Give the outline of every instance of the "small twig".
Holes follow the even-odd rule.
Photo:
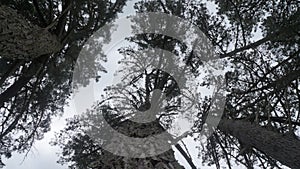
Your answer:
[[[191,156],[189,152],[185,143],[181,140],[181,142],[183,145],[186,151],[188,156],[189,156],[190,159],[191,157]]]

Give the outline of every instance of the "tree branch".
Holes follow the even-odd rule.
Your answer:
[[[37,0],[33,0],[33,3],[36,10],[38,14],[38,16],[40,19],[44,27],[45,26],[47,25],[47,23],[39,7]]]
[[[192,160],[183,149],[179,144],[176,144],[175,146],[177,149],[183,156],[189,164],[190,165],[192,169],[197,169],[197,168],[193,162]]]

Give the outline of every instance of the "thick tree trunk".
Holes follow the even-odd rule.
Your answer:
[[[168,150],[160,154],[154,155],[150,157],[140,158],[131,158],[121,157],[114,155],[109,155],[112,161],[116,160],[118,161],[122,158],[124,162],[123,166],[119,168],[123,168],[150,169],[184,169],[175,158],[174,152],[170,145]],[[123,120],[125,121],[116,123],[115,128],[118,132],[126,135],[130,137],[143,138],[165,132],[164,128],[156,121],[148,123],[136,123],[129,120]],[[115,144],[118,143],[121,145],[123,144],[119,136],[112,136],[113,140],[108,141]],[[156,152],[160,152],[160,150],[156,150],[157,143],[153,143],[153,147],[150,151]],[[128,146],[129,145],[124,146],[124,152],[130,148],[137,146],[133,142],[132,147]],[[178,144],[177,149],[181,149],[181,153],[184,153],[184,151]],[[150,142],[146,143],[147,145],[151,144]],[[187,161],[190,163],[193,163],[191,161]],[[107,132],[111,132],[108,129]],[[108,161],[107,159],[104,161]],[[195,169],[195,167],[192,168]],[[111,145],[114,146],[116,145]]]
[[[2,5],[0,8],[0,56],[5,57],[11,59],[23,59],[30,60],[45,54],[50,54],[58,51],[61,49],[61,45],[56,36],[53,35],[46,29],[41,28],[28,22],[24,17],[19,14],[14,10],[8,7]]]
[[[277,160],[283,164],[292,168],[296,169],[300,168],[300,141],[292,136],[285,136],[282,134],[271,131],[249,122],[238,120],[234,120],[222,119],[219,124],[218,127],[222,132],[227,133],[235,137],[240,140],[243,144],[248,145],[255,148],[260,151],[272,157]]]

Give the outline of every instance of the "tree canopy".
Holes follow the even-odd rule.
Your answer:
[[[174,118],[180,113],[184,113],[194,118],[192,129],[189,135],[195,139],[204,164],[231,168],[240,164],[248,168],[282,168],[286,166],[292,168],[300,168],[300,143],[299,139],[300,111],[300,57],[299,53],[300,29],[300,3],[296,0],[270,1],[253,0],[249,1],[227,0],[221,1],[153,0],[141,0],[136,2],[134,8],[136,12],[160,12],[183,18],[201,30],[210,41],[215,54],[222,62],[225,73],[226,100],[220,123],[216,129],[204,140],[199,135],[204,128],[208,113],[213,108],[212,103],[214,99],[210,96],[201,95],[201,91],[194,92],[195,88],[209,88],[212,84],[211,75],[203,74],[203,60],[178,39],[160,34],[147,33],[135,35],[126,39],[128,44],[118,50],[124,59],[120,60],[120,64],[124,66],[123,73],[125,86],[108,86],[102,99],[82,115],[69,119],[66,128],[57,134],[54,144],[62,148],[60,163],[65,164],[72,168],[136,168],[141,166],[151,168],[183,168],[176,160],[172,149],[156,156],[143,158],[128,158],[106,151],[103,146],[119,140],[94,140],[93,134],[109,135],[98,116],[102,114],[114,129],[130,137],[144,137],[166,131],[176,126]],[[67,99],[70,95],[70,85],[72,81],[72,74],[78,56],[88,38],[98,29],[114,19],[124,6],[126,1],[72,1],[68,0],[30,1],[2,1],[0,9],[14,11],[26,19],[26,25],[23,20],[13,19],[4,21],[30,30],[22,40],[16,38],[12,29],[6,29],[1,25],[1,39],[12,37],[21,42],[26,41],[31,32],[35,38],[37,34],[32,29],[43,30],[61,44],[61,50],[50,49],[38,56],[34,55],[10,53],[15,46],[10,46],[4,41],[0,43],[0,48],[6,48],[0,55],[1,92],[0,97],[1,115],[0,152],[2,156],[10,157],[12,151],[24,151],[29,149],[35,139],[41,139],[44,132],[48,131],[52,117],[62,112]],[[186,81],[192,88],[180,90],[178,83],[170,74],[159,69],[144,69],[143,65],[154,60],[139,60],[142,51],[152,47],[163,49],[177,56],[190,70]],[[153,122],[141,124],[128,120],[135,116],[131,111],[147,112],[155,101],[155,90],[160,90],[166,101],[162,104],[163,109]],[[99,80],[100,73],[107,69],[100,64],[110,59],[100,52],[100,59],[88,64],[91,69],[83,69],[84,81],[78,81],[78,86],[87,86],[92,80]],[[177,143],[174,147],[182,154],[192,169],[197,167],[192,157]],[[195,107],[191,113],[183,110],[189,106],[189,96],[196,100]],[[100,35],[104,42],[109,42],[113,29]],[[142,17],[134,26],[138,29],[146,20]],[[163,54],[157,57],[158,63],[163,62],[166,58]],[[174,33],[180,28],[172,27]],[[6,15],[0,13],[0,20]],[[94,43],[101,47],[103,43]],[[212,4],[217,8],[212,10]],[[89,59],[80,61],[86,63]]]
[[[0,80],[0,109],[1,113],[0,120],[1,126],[0,141],[0,156],[9,158],[14,151],[21,152],[28,151],[36,139],[42,139],[44,133],[50,130],[50,125],[52,117],[63,114],[63,107],[67,104],[67,100],[70,95],[70,87],[72,76],[72,71],[80,50],[87,39],[93,32],[116,17],[118,13],[122,11],[125,1],[119,0],[113,2],[109,1],[73,1],[69,0],[21,1],[12,1],[0,0],[1,10],[1,27]],[[102,70],[98,69],[86,73],[96,77],[97,72]],[[110,34],[104,34],[103,38],[109,38]],[[94,65],[100,65],[96,61]],[[103,55],[102,60],[106,59]]]

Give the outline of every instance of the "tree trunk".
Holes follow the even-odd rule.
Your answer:
[[[114,135],[109,136],[111,132],[111,129],[105,128],[101,134],[102,136],[99,138],[107,138],[106,143],[107,141],[106,147],[114,147],[115,149],[113,154],[105,150],[100,160],[93,165],[96,166],[101,166],[101,168],[112,168],[145,169],[184,169],[175,158],[174,152],[171,146],[165,145],[170,148],[165,150],[162,154],[160,150],[156,150],[158,144],[149,142],[145,142],[145,144],[151,144],[154,146],[146,146],[152,150],[149,151],[156,152],[154,151],[160,152],[161,154],[154,155],[150,157],[142,157],[144,152],[135,152],[141,154],[140,158],[133,158],[131,153],[128,157],[123,157],[114,154],[121,154],[119,152],[120,149],[123,153],[122,154],[133,152],[129,150],[139,145],[133,142],[130,146],[127,141],[122,140],[122,137]],[[164,128],[156,121],[148,123],[136,123],[131,121],[127,119],[121,122],[119,121],[113,122],[112,127],[113,125],[114,129],[120,133],[130,137],[143,138],[165,132]],[[183,152],[185,151],[179,146],[176,148],[180,147]],[[145,149],[147,153],[149,149]],[[95,133],[97,138],[98,133]],[[134,155],[138,157],[138,154]],[[195,169],[195,167],[192,168]]]
[[[222,132],[227,133],[233,136],[238,139],[244,144],[253,147],[277,160],[283,164],[290,167],[294,169],[300,168],[300,141],[292,136],[284,135],[279,133],[273,132],[259,126],[246,121],[236,120],[222,119],[219,124],[218,127]]]
[[[19,14],[14,10],[8,7],[2,5],[0,8],[0,56],[5,57],[11,59],[23,59],[30,60],[39,56],[56,52],[60,50],[62,45],[61,45],[56,36],[53,35],[46,29],[41,28],[28,22],[23,16]]]

